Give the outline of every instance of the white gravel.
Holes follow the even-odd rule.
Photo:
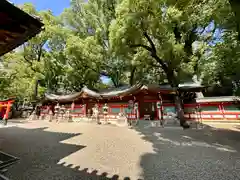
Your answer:
[[[105,179],[129,179],[134,180],[138,179],[155,180],[170,179],[193,180],[198,179],[205,180],[214,179],[219,180],[223,179],[232,180],[240,179],[240,132],[228,131],[221,130],[221,132],[208,128],[201,130],[183,130],[179,128],[168,128],[148,127],[132,129],[125,127],[117,127],[106,125],[99,125],[84,123],[53,123],[37,121],[38,122],[20,123],[15,127],[4,128],[0,129],[0,146],[1,150],[14,155],[20,158],[20,162],[11,167],[6,175],[13,180],[53,180]]]

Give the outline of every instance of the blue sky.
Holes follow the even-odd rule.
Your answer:
[[[70,3],[70,0],[10,0],[12,3],[17,4],[22,4],[28,2],[30,2],[35,5],[36,9],[39,10],[46,10],[50,9],[54,14],[54,15],[58,15],[61,14],[61,13],[64,9],[65,8],[69,7]]]

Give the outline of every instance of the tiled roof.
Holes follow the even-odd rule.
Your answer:
[[[0,31],[0,56],[14,49],[22,44],[29,39],[34,36],[41,31],[43,25],[37,18],[33,17],[16,7],[12,4],[9,2],[5,0],[1,0],[0,3],[0,26],[1,24]]]
[[[73,101],[80,98],[87,98],[85,97],[91,98],[100,99],[116,97],[125,96],[133,94],[145,89],[150,91],[159,92],[166,90],[168,91],[175,92],[175,90],[168,85],[156,85],[158,84],[144,85],[139,83],[132,86],[127,86],[111,89],[107,89],[98,91],[90,89],[87,87],[82,88],[81,92],[73,93],[75,94],[61,95],[49,94],[45,94],[45,100],[54,101],[64,102],[69,101]],[[190,86],[189,83],[186,87],[184,84],[180,84],[180,89],[189,88],[189,89],[194,88],[201,88],[204,86]]]

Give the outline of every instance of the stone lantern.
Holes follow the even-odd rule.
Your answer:
[[[105,122],[108,123],[108,117],[107,119],[108,111],[108,106],[106,102],[103,107],[103,111],[104,117]]]

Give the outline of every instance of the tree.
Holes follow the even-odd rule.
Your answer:
[[[224,40],[222,42],[218,42],[216,45],[211,48],[211,52],[205,60],[205,63],[202,69],[202,73],[204,78],[203,82],[207,84],[215,84],[218,86],[218,90],[222,90],[219,92],[215,92],[219,95],[239,95],[240,85],[240,75],[239,71],[240,65],[240,57],[239,55],[240,45],[238,41],[238,36],[236,32],[227,32],[223,34],[222,40]]]
[[[27,3],[20,6],[20,8],[32,15],[40,17],[44,24],[44,30],[39,34],[12,52],[5,55],[4,57],[5,67],[9,70],[8,73],[11,78],[11,76],[15,77],[10,81],[10,87],[8,91],[9,93],[23,98],[27,98],[35,101],[39,99],[39,95],[43,95],[46,89],[57,86],[58,82],[56,81],[56,77],[62,73],[62,66],[56,63],[55,63],[57,58],[59,62],[60,60],[62,47],[64,46],[63,35],[66,31],[60,25],[58,19],[52,15],[51,11],[37,11],[32,4]]]
[[[127,72],[131,71],[133,76],[135,72],[135,68],[129,68],[129,64],[127,60],[131,59],[131,57],[122,57],[115,54],[112,51],[109,39],[109,28],[111,23],[115,18],[115,8],[118,2],[118,0],[111,1],[107,0],[104,1],[100,0],[91,0],[87,2],[79,0],[71,2],[71,7],[64,12],[62,16],[65,25],[71,28],[72,31],[78,40],[73,42],[82,42],[79,50],[84,50],[84,53],[82,53],[81,58],[86,58],[81,60],[81,65],[85,66],[85,68],[90,69],[95,72],[102,76],[106,76],[110,78],[112,82],[115,87],[119,87],[127,77],[126,76]],[[92,45],[91,49],[89,46],[83,46],[86,44],[90,44]],[[91,63],[87,60],[91,58]],[[131,81],[133,84],[133,77]],[[71,57],[73,54],[71,51]],[[98,56],[95,55],[98,54]]]
[[[195,55],[193,51],[193,43],[198,40],[200,40],[199,33],[200,35],[199,29],[205,29],[209,24],[213,18],[215,8],[211,7],[218,7],[214,1],[202,2],[201,3],[193,1],[176,1],[172,0],[164,1],[154,0],[150,1],[142,0],[124,0],[117,6],[116,20],[112,22],[110,30],[110,41],[116,51],[121,54],[125,54],[125,52],[129,52],[128,48],[134,48],[138,53],[142,53],[142,51],[148,52],[149,56],[152,57],[153,63],[157,63],[164,72],[168,81],[174,89],[178,91],[178,87],[180,80],[181,74],[189,74],[194,67],[192,61],[194,59]],[[183,112],[182,103],[178,92],[175,97],[177,111],[182,126],[185,126],[184,114]]]
[[[44,30],[39,34],[20,47],[16,50],[4,56],[4,68],[9,70],[4,78],[5,82],[10,77],[14,77],[9,80],[8,89],[6,83],[0,87],[6,91],[2,91],[6,96],[13,95],[22,98],[27,98],[30,100],[37,100],[47,91],[53,93],[68,93],[74,91],[80,91],[84,85],[91,87],[95,86],[95,84],[100,82],[99,77],[99,73],[91,70],[92,66],[87,69],[83,66],[83,62],[89,63],[86,58],[81,64],[81,59],[85,58],[86,54],[83,58],[76,53],[74,57],[71,53],[78,52],[74,50],[74,47],[80,47],[81,49],[85,46],[77,46],[80,44],[73,45],[74,38],[79,38],[68,28],[64,27],[61,18],[53,16],[50,11],[37,11],[32,4],[25,4],[20,7],[25,11],[32,15],[40,17],[44,24]],[[95,48],[93,43],[90,39],[89,46],[93,49]],[[95,61],[96,56],[92,58]],[[82,39],[79,41],[84,43]]]
[[[18,52],[19,54],[20,52],[23,58],[22,61],[24,61],[30,67],[31,71],[33,71],[34,75],[33,77],[35,81],[34,91],[32,100],[37,100],[38,94],[38,89],[40,81],[40,80],[44,78],[44,67],[47,62],[43,62],[47,59],[44,60],[44,56],[45,56],[47,52],[45,47],[50,39],[54,32],[53,29],[57,24],[55,18],[50,11],[40,11],[38,12],[32,4],[26,3],[21,6],[20,7],[26,12],[32,15],[37,16],[41,19],[44,24],[44,28],[45,28],[41,33],[34,37],[23,45],[22,47],[22,51]]]
[[[237,0],[229,0],[229,2],[231,6],[232,11],[234,14],[235,24],[236,30],[238,33],[238,41],[240,41],[240,10],[239,12],[240,6],[240,2]]]
[[[238,69],[240,65],[239,59],[238,55],[240,50],[239,41],[239,21],[237,8],[240,4],[236,1],[232,0],[224,0],[219,4],[218,9],[213,17],[214,22],[214,26],[215,31],[213,35],[214,39],[208,44],[209,46],[206,54],[202,60],[200,69],[200,73],[204,84],[212,86],[210,94],[215,95],[238,95],[240,87],[238,82],[239,76]]]

